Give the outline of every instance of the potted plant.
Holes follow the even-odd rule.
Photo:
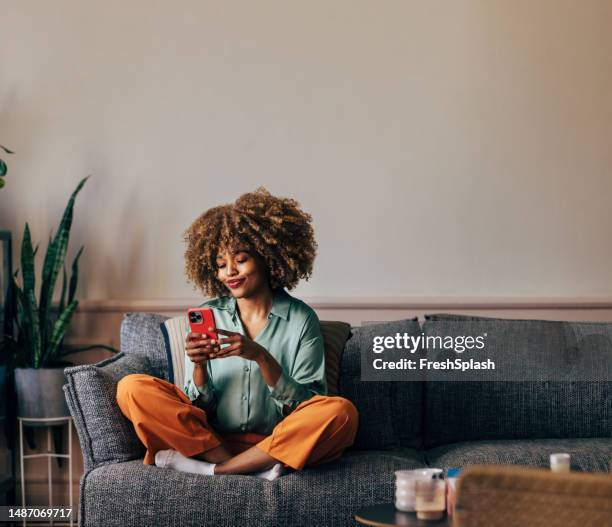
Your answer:
[[[33,248],[29,226],[26,222],[21,248],[21,266],[12,277],[10,294],[11,312],[15,330],[14,336],[5,335],[15,374],[15,389],[17,393],[17,415],[21,417],[42,418],[70,416],[65,400],[62,387],[65,382],[63,371],[66,366],[73,365],[64,359],[64,355],[98,347],[117,352],[114,348],[103,345],[95,345],[74,349],[64,349],[64,336],[79,302],[75,297],[78,279],[78,262],[84,248],[80,248],[72,262],[70,280],[67,275],[65,262],[73,216],[74,201],[89,176],[82,179],[70,197],[55,235],[50,237],[42,268],[40,291],[37,300],[35,278],[35,259],[38,247]],[[52,305],[57,278],[63,266],[63,279],[59,303],[55,310]],[[21,285],[16,279],[21,273]]]

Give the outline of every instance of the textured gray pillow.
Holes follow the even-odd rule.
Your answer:
[[[102,464],[126,461],[143,457],[145,451],[144,446],[135,433],[132,423],[123,415],[116,400],[116,387],[119,380],[125,376],[134,373],[152,373],[147,357],[137,356],[127,356],[122,352],[111,358],[93,365],[85,365],[67,368],[64,372],[68,382],[63,388],[70,412],[74,419],[83,452],[86,470]]]
[[[398,448],[402,446],[411,447],[421,445],[422,382],[382,381],[361,381],[361,354],[371,354],[372,338],[377,335],[389,335],[398,332],[416,336],[420,334],[420,327],[416,319],[411,319],[387,322],[353,328],[351,338],[347,341],[341,362],[339,389],[340,395],[352,401],[359,412],[359,426],[357,436],[352,449],[367,450],[371,449],[386,450]]]
[[[120,337],[121,347],[121,351],[128,355],[136,355],[148,358],[154,376],[168,380],[168,360],[162,332],[159,325],[170,317],[153,313],[126,313],[122,321]]]

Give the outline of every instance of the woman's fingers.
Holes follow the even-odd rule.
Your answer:
[[[224,348],[221,348],[220,352],[216,354],[217,359],[218,358],[222,358],[229,355],[230,354],[234,351],[238,350],[241,346],[241,342],[235,342],[235,343],[228,346]]]
[[[198,346],[194,345],[187,347],[185,351],[187,355],[191,358],[196,357],[209,356],[209,355],[217,353],[220,349],[218,344],[212,345],[211,344],[204,346]]]
[[[240,333],[235,332],[219,328],[216,328],[215,331],[216,333],[228,336],[240,336]]]
[[[219,345],[230,344],[241,341],[241,335],[235,335],[230,337],[218,339],[218,341]]]
[[[217,340],[209,338],[205,336],[197,337],[189,337],[189,334],[185,341],[185,345],[186,349],[191,349],[211,345],[217,344]]]

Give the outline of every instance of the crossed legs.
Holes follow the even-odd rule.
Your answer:
[[[246,474],[265,470],[278,464],[298,470],[310,465],[327,462],[340,457],[345,449],[353,443],[358,426],[358,413],[353,404],[345,398],[334,396],[315,396],[297,406],[295,410],[276,425],[271,434],[252,439],[256,434],[250,434],[252,445],[241,448],[238,452],[225,441],[222,434],[218,433],[209,425],[206,412],[192,404],[188,397],[176,386],[169,382],[146,374],[131,374],[120,380],[117,386],[117,401],[123,414],[133,423],[136,433],[147,449],[144,464],[155,464],[155,454],[162,450],[175,450],[186,458],[194,458],[214,465],[214,474]]]

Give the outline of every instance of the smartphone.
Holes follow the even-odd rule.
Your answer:
[[[188,316],[191,332],[199,333],[208,337],[209,338],[217,340],[218,336],[215,331],[209,332],[207,328],[211,327],[216,329],[216,325],[212,308],[204,308],[200,307],[198,308],[190,308],[188,311]]]

